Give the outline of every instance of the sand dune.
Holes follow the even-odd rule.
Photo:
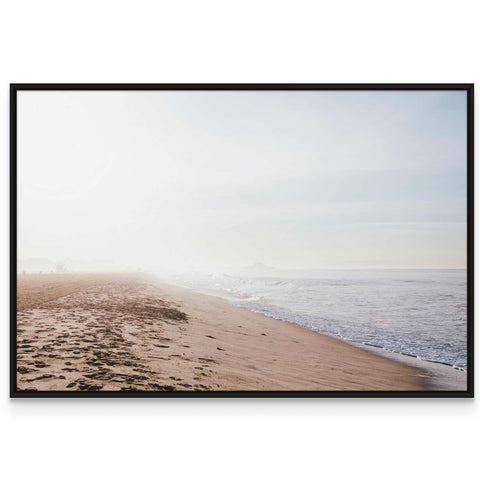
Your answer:
[[[165,284],[141,276],[91,274],[87,275],[23,275],[18,277],[17,287],[17,389],[22,390],[53,391],[161,391],[194,390],[198,391],[231,390],[241,391],[304,390],[402,390],[409,391],[425,389],[425,374],[422,370],[398,363],[304,328],[232,306],[224,300]]]

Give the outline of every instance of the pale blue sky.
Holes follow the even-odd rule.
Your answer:
[[[307,91],[257,92],[19,92],[19,252],[21,257],[109,259],[118,263],[150,268],[215,268],[247,265],[259,261],[282,268],[419,267],[465,267],[466,254],[466,92],[403,91],[335,92]]]

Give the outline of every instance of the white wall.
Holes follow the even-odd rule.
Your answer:
[[[477,45],[479,39],[475,2],[406,1],[398,3],[376,1],[320,2],[245,1],[236,3],[216,1],[156,2],[83,1],[3,2],[0,17],[1,72],[2,206],[2,321],[2,380],[0,384],[1,473],[7,478],[94,478],[161,477],[172,473],[178,478],[356,478],[381,479],[429,478],[444,479],[474,474],[478,469],[477,447],[480,412],[478,401],[466,400],[167,400],[8,400],[8,390],[8,82],[480,82]]]

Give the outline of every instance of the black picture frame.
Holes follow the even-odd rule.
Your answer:
[[[148,84],[49,84],[17,83],[10,85],[10,397],[44,397],[83,398],[127,397],[156,398],[187,397],[204,398],[223,397],[310,397],[359,398],[363,397],[388,398],[440,398],[445,397],[470,398],[474,396],[474,85],[466,83],[408,84],[264,84]],[[459,90],[467,92],[467,329],[467,391],[461,391],[170,391],[73,391],[19,391],[16,386],[17,372],[17,316],[16,299],[17,253],[17,92],[26,90],[50,91],[55,90],[373,90]]]

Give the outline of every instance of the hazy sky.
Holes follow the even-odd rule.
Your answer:
[[[466,92],[329,92],[325,91],[135,92],[68,92],[26,91],[18,93],[18,245],[20,258],[79,259],[105,259],[119,264],[153,269],[174,268],[185,269],[235,267],[261,262],[281,268],[364,267],[466,267]]]

